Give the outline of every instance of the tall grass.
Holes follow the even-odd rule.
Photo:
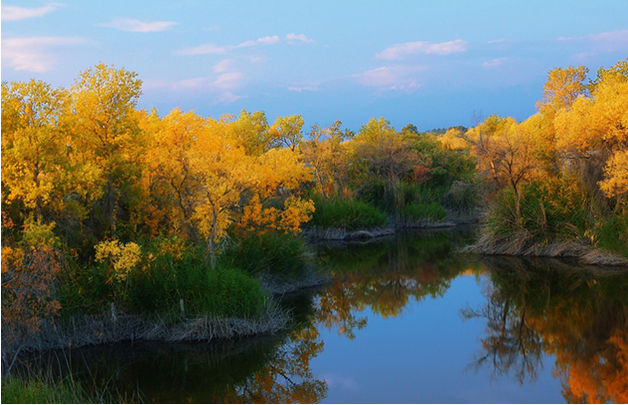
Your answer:
[[[417,203],[404,206],[402,210],[402,215],[404,219],[411,221],[432,220],[437,221],[442,220],[446,217],[447,213],[446,209],[439,204],[434,202],[427,204],[417,204]]]
[[[376,207],[368,203],[357,200],[325,200],[315,199],[315,211],[312,218],[308,223],[308,225],[326,228],[343,228],[349,231],[379,227],[384,226],[386,222],[386,215]]]
[[[143,261],[122,278],[112,276],[112,269],[105,263],[94,263],[90,266],[73,266],[62,279],[60,301],[65,313],[69,315],[76,313],[99,314],[112,303],[123,312],[130,314],[157,312],[166,313],[179,309],[182,305],[186,314],[205,314],[219,316],[230,316],[251,317],[262,309],[265,296],[261,289],[259,282],[240,269],[223,265],[211,270],[204,260],[204,253],[201,248],[192,246],[175,239],[159,238],[142,245]]]
[[[252,232],[242,235],[228,246],[219,258],[219,265],[228,267],[237,268],[252,276],[256,276],[268,274],[288,280],[292,280],[304,274],[307,262],[306,245],[302,238],[296,235],[279,232]]]
[[[131,398],[127,398],[117,394],[106,386],[90,392],[79,383],[71,378],[59,379],[40,375],[23,378],[11,375],[2,376],[1,386],[2,390],[1,399],[3,403],[30,404],[63,404],[74,403],[78,404],[89,403],[142,403],[142,398],[138,395]]]

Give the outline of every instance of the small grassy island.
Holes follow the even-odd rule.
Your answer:
[[[490,116],[472,128],[456,127],[421,133],[411,123],[398,132],[383,118],[369,120],[357,133],[341,127],[340,121],[325,129],[314,125],[307,133],[301,115],[280,117],[271,125],[262,111],[215,119],[176,109],[164,116],[136,108],[142,84],[135,73],[100,64],[81,73],[70,89],[54,88],[42,81],[2,83],[2,368],[9,367],[21,351],[145,339],[170,341],[215,339],[276,332],[285,327],[289,317],[276,303],[276,294],[326,282],[324,263],[309,250],[306,240],[372,237],[403,228],[449,226],[465,222],[483,222],[477,243],[467,249],[480,254],[576,257],[585,263],[628,266],[628,59],[600,71],[589,81],[584,66],[552,69],[534,115],[521,123],[510,117]],[[2,387],[27,392],[20,382],[3,377]]]

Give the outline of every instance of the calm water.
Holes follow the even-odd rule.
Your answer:
[[[316,246],[334,270],[335,281],[323,288],[283,299],[283,304],[295,314],[291,330],[283,334],[228,342],[171,344],[148,342],[78,349],[63,353],[49,352],[32,359],[31,368],[38,364],[65,372],[70,364],[75,377],[88,386],[105,382],[129,397],[139,391],[148,402],[267,402],[374,403],[551,403],[593,401],[627,402],[628,394],[628,275],[599,268],[583,268],[564,261],[547,259],[479,258],[454,253],[455,248],[472,240],[472,229],[407,234],[361,244]]]

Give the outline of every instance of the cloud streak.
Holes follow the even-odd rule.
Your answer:
[[[260,38],[256,40],[252,40],[246,41],[242,43],[237,46],[238,48],[247,47],[251,47],[261,45],[270,45],[275,44],[280,42],[279,36],[275,35],[273,36],[268,36]]]
[[[291,33],[286,35],[286,39],[287,43],[291,44],[298,43],[314,43],[315,41],[307,37],[306,35],[302,34],[297,34]]]
[[[454,53],[465,52],[467,49],[468,42],[458,39],[457,40],[439,43],[432,43],[423,41],[403,43],[404,44],[396,44],[377,54],[375,58],[386,60],[399,60],[411,56],[419,54],[427,54],[446,55]]]
[[[135,19],[118,18],[107,23],[99,24],[99,26],[107,27],[129,32],[137,32],[141,33],[158,32],[166,30],[171,27],[178,24],[178,22],[168,21],[143,22]]]
[[[45,6],[37,8],[27,8],[16,6],[1,6],[1,21],[17,21],[25,19],[32,18],[41,17],[54,11],[63,6],[63,4],[57,3],[51,3]]]
[[[357,74],[352,76],[361,84],[368,87],[374,87],[381,91],[396,90],[403,91],[407,93],[413,92],[423,85],[413,77],[416,71],[421,69],[417,67],[397,66],[385,66]]]
[[[250,48],[260,46],[266,46],[278,44],[282,42],[279,36],[275,35],[262,37],[255,40],[248,40],[236,45],[230,45],[220,46],[210,43],[202,44],[196,47],[182,49],[176,52],[178,55],[198,55],[217,54],[224,55],[234,49],[243,48]],[[302,43],[313,43],[314,41],[303,34],[287,34],[284,41],[289,44]]]
[[[46,72],[54,69],[58,59],[51,53],[50,48],[84,44],[88,42],[86,39],[77,37],[27,37],[23,38],[2,38],[2,61],[18,71]]]

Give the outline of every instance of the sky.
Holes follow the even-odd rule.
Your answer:
[[[282,1],[161,1],[103,1],[69,0],[58,2],[31,0],[4,0],[1,4],[2,80],[12,82],[34,79],[69,88],[80,73],[100,62],[135,72],[143,82],[138,108],[156,108],[161,116],[178,107],[212,117],[264,110],[271,124],[278,116],[301,114],[307,125],[327,126],[340,119],[345,127],[356,131],[372,117],[385,117],[397,130],[410,123],[422,131],[459,125],[474,126],[479,119],[495,114],[523,120],[533,114],[550,68],[585,65],[593,76],[600,66],[608,67],[628,57],[628,0],[578,1],[444,0],[388,1],[350,0]]]

